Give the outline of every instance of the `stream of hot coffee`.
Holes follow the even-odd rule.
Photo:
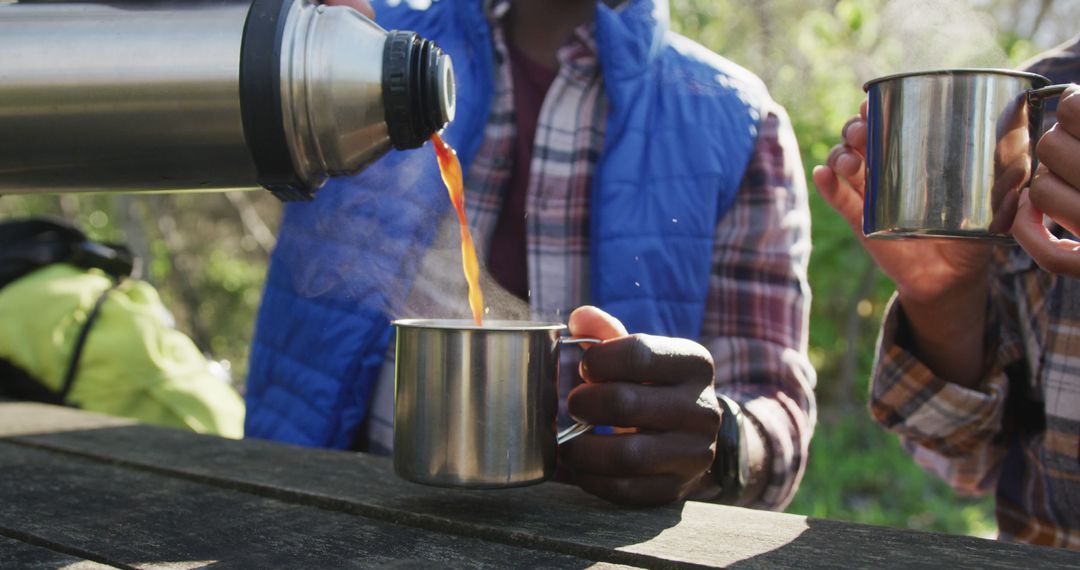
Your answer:
[[[462,264],[469,291],[468,298],[474,321],[478,325],[482,325],[483,307],[483,297],[479,281],[479,264],[473,240],[467,222],[464,200],[464,188],[462,170],[455,150],[448,144],[444,142],[438,134],[434,134],[431,139],[435,147],[442,179],[447,188],[452,203],[456,211],[460,227],[462,260]]]

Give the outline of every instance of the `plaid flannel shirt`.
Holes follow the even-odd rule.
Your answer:
[[[982,494],[996,489],[996,514],[1001,538],[1080,550],[1080,280],[1052,275],[1040,270],[1021,248],[999,248],[994,257],[986,350],[992,361],[984,378],[974,390],[941,380],[903,346],[906,326],[899,303],[893,300],[886,312],[871,387],[871,412],[879,422],[901,435],[903,443],[920,465],[941,477],[963,494]],[[1028,65],[1028,70],[1061,81],[1080,81],[1080,37]],[[1052,124],[1055,105],[1048,105],[1047,123]]]
[[[815,421],[814,372],[807,355],[809,296],[806,271],[810,250],[809,214],[805,182],[794,134],[783,109],[772,102],[768,116],[761,124],[757,145],[733,207],[717,227],[710,289],[700,342],[712,352],[717,368],[716,389],[740,402],[770,448],[769,484],[757,506],[782,509],[791,499],[801,478]],[[565,321],[572,309],[589,303],[589,217],[591,180],[604,144],[607,101],[592,26],[582,26],[558,53],[559,71],[544,100],[538,119],[526,204],[529,303],[501,291],[491,278],[482,278],[489,317]],[[479,151],[466,177],[466,208],[482,260],[495,227],[510,174],[516,130],[510,64],[501,23],[511,3],[499,0],[491,8],[496,69],[493,105]],[[441,225],[436,244],[425,257],[407,305],[415,315],[468,318],[455,219],[448,215]],[[392,439],[393,354],[389,354],[379,384],[369,431],[369,449],[388,448]],[[566,412],[566,394],[581,382],[577,368],[579,351],[563,350],[560,374],[560,427],[572,423]]]

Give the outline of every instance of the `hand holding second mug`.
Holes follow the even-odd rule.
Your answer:
[[[1042,268],[1050,272],[1080,278],[1080,242],[1069,239],[1059,239],[1052,235],[1043,224],[1044,214],[1076,236],[1080,236],[1080,86],[1073,85],[1062,95],[1057,112],[1057,124],[1042,137],[1037,148],[1040,165],[1036,171],[1029,189],[1021,194],[1019,211],[1013,225],[1013,236]]]
[[[865,158],[868,141],[867,104],[864,100],[859,114],[848,121],[842,131],[843,143],[834,147],[828,156],[827,164],[815,167],[812,177],[818,192],[826,202],[844,218],[866,250],[882,270],[894,281],[901,296],[912,302],[931,303],[950,292],[965,289],[968,283],[982,278],[989,265],[991,246],[957,241],[925,240],[870,240],[865,237],[862,230],[865,189]]]
[[[691,340],[647,335],[629,335],[617,319],[593,307],[581,307],[570,316],[569,326],[573,336],[598,338],[605,341],[588,349],[582,360],[582,374],[586,382],[569,393],[569,413],[577,420],[591,424],[635,428],[632,433],[586,434],[564,445],[561,458],[574,472],[574,481],[586,491],[614,502],[639,505],[666,504],[683,498],[703,485],[713,461],[720,420],[720,411],[713,387],[713,364],[711,356],[703,346]]]
[[[973,385],[981,376],[981,371],[970,362],[983,362],[983,332],[985,328],[988,275],[992,246],[955,240],[873,240],[865,237],[862,228],[865,189],[864,180],[864,164],[868,140],[867,105],[864,101],[860,114],[848,121],[843,130],[844,142],[833,149],[825,165],[814,168],[813,179],[819,193],[833,209],[840,213],[878,266],[896,285],[900,302],[912,330],[913,343],[909,348],[940,377],[967,386]]]

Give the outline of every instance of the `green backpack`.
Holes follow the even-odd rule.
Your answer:
[[[213,373],[208,361],[188,337],[172,327],[172,318],[151,285],[130,277],[133,259],[125,247],[92,242],[74,226],[59,220],[37,218],[0,223],[0,397],[51,403],[140,420],[147,423],[237,438],[243,435],[244,401],[226,382]]]

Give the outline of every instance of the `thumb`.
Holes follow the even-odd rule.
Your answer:
[[[825,166],[816,166],[812,173],[812,178],[819,194],[836,212],[840,214],[856,234],[858,236],[862,236],[862,219],[864,203],[862,197],[848,184],[843,183],[832,168]]]
[[[628,335],[626,328],[617,318],[593,306],[583,306],[576,309],[571,313],[568,324],[572,337],[587,337],[605,340]]]
[[[319,0],[323,3],[330,6],[342,6],[351,7],[367,17],[373,19],[375,16],[374,11],[369,0]]]
[[[1044,214],[1030,202],[1030,189],[1021,189],[1019,197],[1018,209],[1012,224],[1011,231],[1022,246],[1028,241],[1033,241],[1037,238],[1050,236],[1049,230],[1043,224]]]

